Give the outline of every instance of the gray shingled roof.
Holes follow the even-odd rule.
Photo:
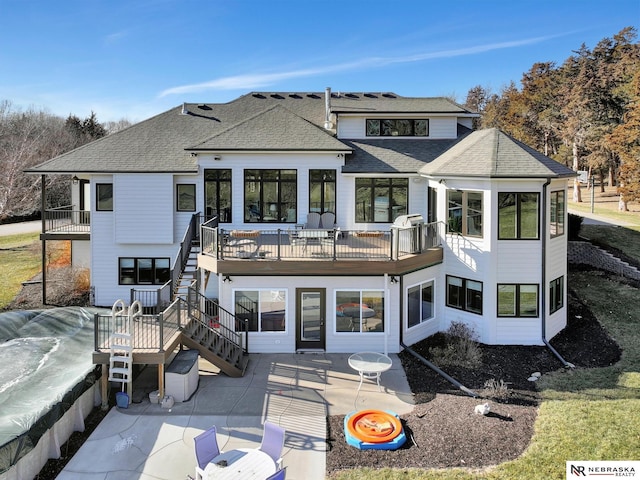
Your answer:
[[[181,114],[182,105],[118,132],[66,153],[28,170],[29,173],[52,173],[175,172],[197,172],[197,158],[190,156],[190,148],[210,149],[260,149],[341,150],[348,150],[351,146],[344,148],[343,143],[322,130],[314,130],[312,124],[323,128],[325,117],[325,92],[295,93],[267,93],[253,92],[224,104],[185,104],[187,114]],[[354,112],[391,113],[399,111],[433,113],[447,113],[468,116],[475,115],[445,98],[409,98],[390,93],[373,93],[343,94],[333,93],[331,101],[332,109],[337,112]],[[381,156],[376,159],[373,154],[374,144],[362,141],[363,148],[347,162],[349,171],[368,171],[373,172],[408,171],[413,163],[413,153],[392,152],[390,148],[377,150]],[[278,119],[295,131],[295,135],[285,136],[287,130],[278,125]],[[427,146],[431,141],[424,141],[423,150],[437,149],[437,144]],[[365,169],[357,166],[355,161],[364,161]],[[430,160],[432,153],[424,154],[425,162]],[[415,152],[416,160],[424,157]]]
[[[529,178],[568,177],[575,176],[575,172],[561,164],[509,136],[497,129],[493,128],[473,132],[466,136],[444,153],[428,164],[419,169],[419,173],[432,176],[474,176],[496,178]]]
[[[275,105],[241,122],[232,126],[210,138],[189,148],[189,150],[214,150],[219,151],[230,150],[234,151],[243,150],[262,150],[331,151],[346,152],[350,150],[345,144],[338,140],[331,134],[290,111],[280,105]]]

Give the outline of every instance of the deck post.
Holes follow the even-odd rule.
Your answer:
[[[46,284],[47,286],[46,269],[47,265],[46,258],[46,242],[44,233],[46,232],[46,180],[45,175],[41,175],[41,221],[42,225],[41,230],[42,256],[41,260],[42,264],[42,300],[43,306],[47,304]]]
[[[101,369],[102,373],[101,378],[101,409],[105,412],[108,408],[108,378],[109,374],[108,372],[109,368],[109,364],[102,364]]]
[[[158,366],[158,385],[159,399],[165,398],[164,397],[164,363],[159,363]]]

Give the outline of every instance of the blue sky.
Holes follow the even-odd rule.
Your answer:
[[[62,0],[0,0],[0,100],[9,100],[17,108],[43,108],[64,118],[71,113],[84,118],[94,111],[101,122],[125,118],[135,123],[185,102],[225,102],[251,91],[323,91],[326,86],[335,91],[391,91],[406,96],[453,96],[463,102],[469,89],[479,84],[496,92],[513,80],[518,86],[523,73],[539,60],[561,63],[584,43],[590,49],[605,37],[611,37],[625,27],[640,25],[640,0],[439,0],[325,0]]]

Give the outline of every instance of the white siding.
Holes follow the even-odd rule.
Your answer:
[[[509,318],[501,317],[497,319],[497,334],[495,344],[525,345],[542,345],[541,334],[541,327],[540,318]]]
[[[370,350],[384,352],[386,343],[389,352],[396,354],[399,350],[399,329],[398,320],[399,316],[398,287],[391,286],[389,299],[385,304],[390,322],[385,332],[370,332],[364,333],[336,332],[336,313],[335,290],[354,290],[354,282],[352,277],[250,277],[232,276],[232,282],[223,282],[220,286],[220,305],[233,313],[233,296],[235,290],[270,289],[286,289],[286,326],[284,332],[249,332],[249,352],[257,353],[295,352],[296,326],[296,288],[324,288],[326,292],[326,351],[330,353],[345,353]],[[358,277],[357,288],[363,290],[384,290],[384,277]]]
[[[114,176],[114,203],[115,229],[115,242],[123,244],[170,244],[174,242],[173,220],[174,216],[174,186],[172,174],[119,174]]]

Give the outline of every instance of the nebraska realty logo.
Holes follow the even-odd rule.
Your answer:
[[[577,479],[587,477],[597,477],[599,478],[606,477],[640,478],[640,461],[566,461],[566,479]]]

